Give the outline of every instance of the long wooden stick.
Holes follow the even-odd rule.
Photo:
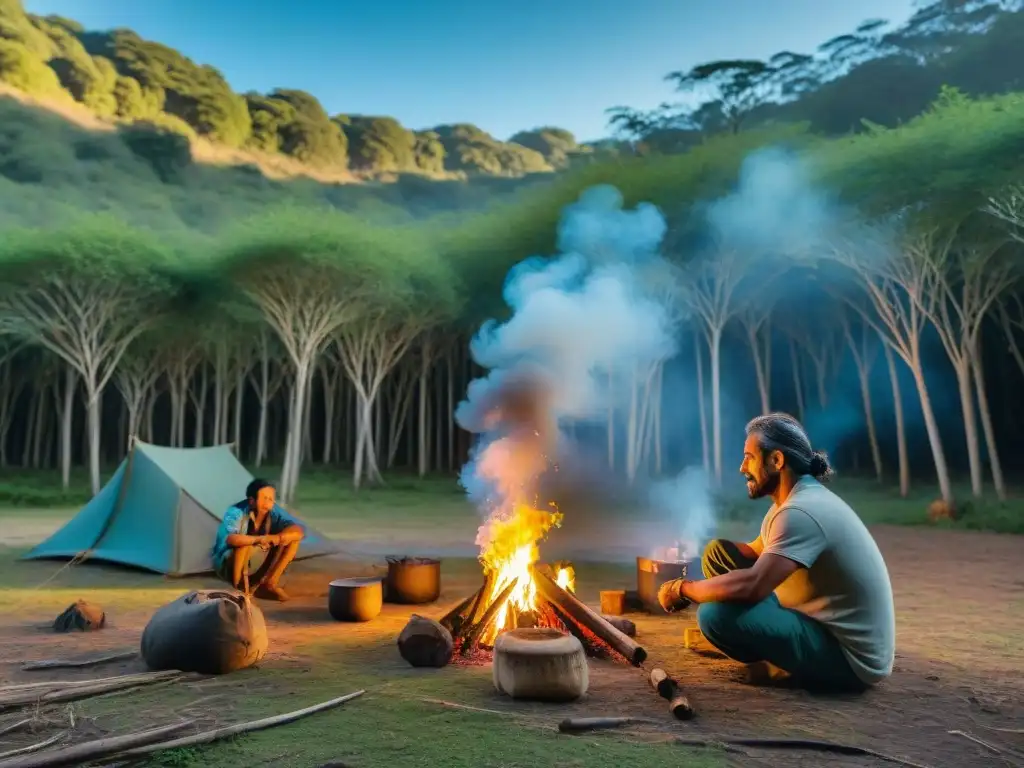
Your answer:
[[[365,690],[358,691],[299,710],[254,721],[227,726],[171,740],[109,754],[115,754],[119,758],[135,758],[165,750],[206,744],[243,733],[251,732],[289,723],[316,713],[337,707],[364,694]]]
[[[674,743],[684,746],[706,747],[727,746],[745,746],[754,748],[814,751],[854,756],[864,756],[910,768],[929,768],[929,766],[865,748],[826,741],[788,738],[752,738],[712,737],[702,738],[676,737]]]
[[[124,681],[140,679],[145,680],[155,677],[165,677],[170,674],[179,674],[177,671],[156,671],[136,673],[80,680],[36,681],[35,682],[0,686],[0,697],[8,693],[33,689],[50,688],[59,688],[64,689],[74,687],[81,687],[117,681]]]
[[[589,731],[615,728],[635,724],[653,724],[660,722],[649,718],[639,717],[622,716],[618,717],[598,717],[566,718],[559,723],[558,730],[564,733],[580,733]]]
[[[0,710],[7,708],[14,708],[41,703],[51,703],[76,700],[94,696],[112,691],[143,686],[160,682],[170,681],[175,678],[180,677],[183,673],[170,671],[151,673],[147,676],[125,676],[125,678],[113,678],[90,685],[73,685],[67,688],[55,690],[37,687],[31,689],[11,691],[7,696],[0,695]]]
[[[192,720],[117,737],[104,738],[69,746],[64,748],[31,755],[25,755],[0,761],[0,768],[54,768],[67,765],[79,765],[120,752],[126,749],[152,743],[182,730],[190,725]]]
[[[477,599],[483,588],[482,586],[478,591],[470,595],[462,601],[440,619],[439,623],[451,632],[454,628],[454,618],[462,616],[471,603]]]
[[[133,650],[84,659],[52,659],[26,663],[21,667],[22,671],[31,671],[51,669],[76,668],[83,668],[135,658],[139,655],[137,650]]]
[[[4,736],[10,733],[25,729],[32,725],[33,722],[35,722],[35,718],[27,718],[16,722],[6,727],[0,728],[0,737]]]

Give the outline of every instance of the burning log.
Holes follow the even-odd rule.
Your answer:
[[[646,650],[613,626],[570,593],[560,587],[547,575],[536,569],[534,575],[537,588],[544,598],[570,616],[572,620],[592,633],[635,666],[640,666],[647,657]]]
[[[447,629],[453,636],[458,633],[466,619],[467,611],[471,604],[478,600],[483,588],[467,597],[441,618],[438,623]]]
[[[519,579],[513,579],[498,596],[487,607],[479,621],[472,624],[464,634],[463,644],[461,650],[462,655],[468,655],[477,645],[484,631],[516,587]],[[489,578],[488,584],[492,583]]]

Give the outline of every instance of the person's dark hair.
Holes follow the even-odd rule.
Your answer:
[[[746,426],[746,435],[757,434],[764,455],[776,450],[782,453],[788,465],[796,475],[810,475],[822,482],[828,482],[835,474],[825,452],[813,450],[808,435],[800,423],[789,414],[778,412],[755,417]]]
[[[251,481],[247,486],[246,491],[246,499],[256,500],[260,491],[265,488],[274,488],[274,485],[269,481],[264,479],[256,478]]]

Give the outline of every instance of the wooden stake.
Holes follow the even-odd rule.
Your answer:
[[[487,608],[480,620],[467,631],[462,650],[462,655],[467,655],[478,643],[481,635],[502,605],[509,597],[518,582],[518,578],[512,580],[491,604]]]

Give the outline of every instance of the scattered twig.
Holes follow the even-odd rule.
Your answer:
[[[82,765],[124,750],[152,743],[182,730],[192,724],[190,720],[183,722],[117,737],[109,737],[81,743],[43,753],[17,757],[0,761],[0,768],[54,768],[67,765]]]
[[[951,735],[956,735],[964,738],[990,751],[995,754],[1002,754],[1002,751],[990,743],[961,730],[951,730],[946,732]]]
[[[435,698],[419,697],[421,701],[448,708],[457,709],[468,711],[508,716],[517,717],[521,717],[528,716],[521,713],[477,707]]]
[[[930,768],[926,765],[864,748],[825,741],[784,738],[757,738],[711,737],[704,738],[676,737],[674,741],[678,745],[700,747],[728,747],[743,746],[766,749],[783,749],[826,752],[836,754],[864,756],[910,768]]]
[[[63,732],[41,742],[24,747],[0,753],[0,759],[4,759],[39,751],[54,744],[63,738],[68,734]]]
[[[974,723],[978,726],[986,730],[1000,733],[1016,735],[1024,735],[1024,729],[1014,729],[989,726],[979,723]]]
[[[0,737],[30,727],[36,719],[34,718],[26,718],[4,727],[0,729]]]
[[[196,734],[137,748],[105,753],[122,758],[134,758],[165,750],[206,744],[243,733],[252,732],[290,723],[310,715],[339,706],[364,694],[366,690],[359,690],[352,693],[299,710],[258,720],[214,729]],[[0,765],[0,768],[8,767]]]
[[[137,678],[148,679],[154,676],[167,676],[171,671],[151,672],[134,673],[97,678],[78,680],[38,681],[33,682],[0,686],[0,696],[11,692],[45,688],[68,688],[78,686],[85,686],[116,681],[124,681]]]
[[[22,671],[31,671],[49,669],[82,668],[131,659],[138,657],[138,651],[133,650],[84,659],[51,659],[27,663],[21,667]]]

